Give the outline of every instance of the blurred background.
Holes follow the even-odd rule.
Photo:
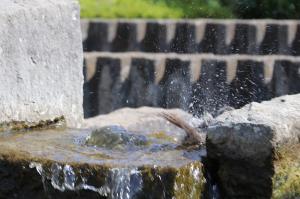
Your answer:
[[[84,88],[84,103],[85,117],[90,117],[111,112],[122,107],[131,107],[135,108],[143,106],[170,108],[180,108],[199,116],[206,112],[216,115],[227,106],[239,108],[253,101],[259,102],[283,95],[300,93],[300,23],[298,19],[300,15],[300,0],[80,0],[81,6],[81,21],[85,61],[84,66],[85,81]]]
[[[263,18],[286,19],[298,19],[300,15],[300,0],[80,0],[82,10],[81,15],[84,18],[94,18],[98,17],[105,18],[238,18],[242,19]]]

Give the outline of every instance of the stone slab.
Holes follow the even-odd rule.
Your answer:
[[[178,148],[180,142],[176,139],[185,133],[156,114],[163,110],[159,109],[142,108],[137,110],[131,109],[123,109],[107,115],[89,119],[86,123],[87,129],[55,129],[41,130],[4,132],[0,133],[0,198],[99,198],[103,199],[134,198],[140,199],[149,198],[167,198],[188,199],[201,198],[206,190],[207,182],[205,178],[204,167],[200,161],[203,155],[203,150]],[[126,142],[116,143],[121,147],[109,147],[108,142],[115,146],[115,138],[117,131],[112,131],[102,140],[105,145],[92,145],[88,142],[93,136],[93,127],[102,132],[100,126],[122,125],[131,131],[123,131],[123,142],[125,137],[142,136],[147,140],[147,145],[131,145],[127,148]],[[168,111],[188,119],[193,116],[179,110]]]
[[[69,0],[1,0],[0,5],[0,99],[0,122],[16,120],[34,122],[41,120],[51,119],[64,115],[69,126],[78,126],[83,117],[82,100],[83,93],[82,88],[83,83],[82,66],[82,38],[80,28],[79,6],[77,1]]]

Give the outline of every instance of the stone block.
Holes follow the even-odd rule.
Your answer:
[[[9,121],[23,121],[34,122],[42,120],[51,119],[62,115],[66,117],[69,126],[78,126],[83,117],[82,101],[83,95],[82,87],[83,83],[82,64],[82,43],[80,25],[79,7],[77,1],[59,0],[1,0],[0,5],[0,98],[1,103],[0,108],[0,122]]]
[[[299,149],[300,139],[300,112],[300,95],[294,95],[284,96],[260,103],[252,103],[240,109],[224,113],[218,117],[208,129],[207,140],[207,148],[208,158],[214,162],[215,171],[219,180],[219,184],[225,198],[296,198],[300,195],[299,172],[300,153]]]

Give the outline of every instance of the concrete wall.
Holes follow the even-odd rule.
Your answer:
[[[82,65],[82,44],[80,26],[79,7],[77,2],[72,0],[0,0],[0,7],[0,103],[0,122],[16,120],[33,122],[52,118],[63,115],[66,117],[69,126],[77,126],[83,118],[82,99],[83,94],[82,87],[83,82]]]
[[[151,53],[87,53],[85,56],[85,82],[84,86],[85,90],[84,98],[85,116],[88,117],[109,112],[118,108],[127,106],[129,107],[150,106],[171,108],[178,107],[200,114],[204,111],[214,112],[226,105],[240,107],[252,101],[262,101],[279,95],[298,93],[300,92],[300,58],[289,56],[255,56],[239,55],[223,56],[203,54],[201,55],[187,55]]]
[[[300,22],[296,20],[212,20],[208,19],[198,20],[100,20],[82,20],[81,24],[83,32],[84,46],[85,51],[104,51],[119,52],[130,51],[153,52],[201,53],[228,54],[238,54],[267,55],[271,54],[290,55],[300,55]]]

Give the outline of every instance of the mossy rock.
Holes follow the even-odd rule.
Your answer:
[[[25,132],[13,132],[4,134],[0,134],[0,197],[9,198],[101,198],[109,198],[107,199],[126,197],[137,199],[150,198],[169,198],[188,199],[201,198],[204,189],[205,179],[202,171],[203,167],[199,155],[198,159],[191,158],[186,155],[189,151],[182,149],[176,149],[172,148],[161,151],[159,150],[154,152],[147,150],[140,149],[135,151],[117,150],[88,146],[85,143],[86,137],[91,134],[91,130],[77,130],[73,129],[57,130],[51,129],[49,130]]]
[[[66,126],[66,121],[64,117],[65,116],[60,116],[53,119],[45,120],[41,120],[37,122],[17,121],[4,122],[0,123],[0,132],[13,131],[20,131],[39,130],[48,129],[65,128]]]
[[[300,198],[300,144],[295,145],[279,149],[277,153],[277,159],[274,164],[275,173],[273,179],[273,197],[271,198],[278,199],[289,199]]]

